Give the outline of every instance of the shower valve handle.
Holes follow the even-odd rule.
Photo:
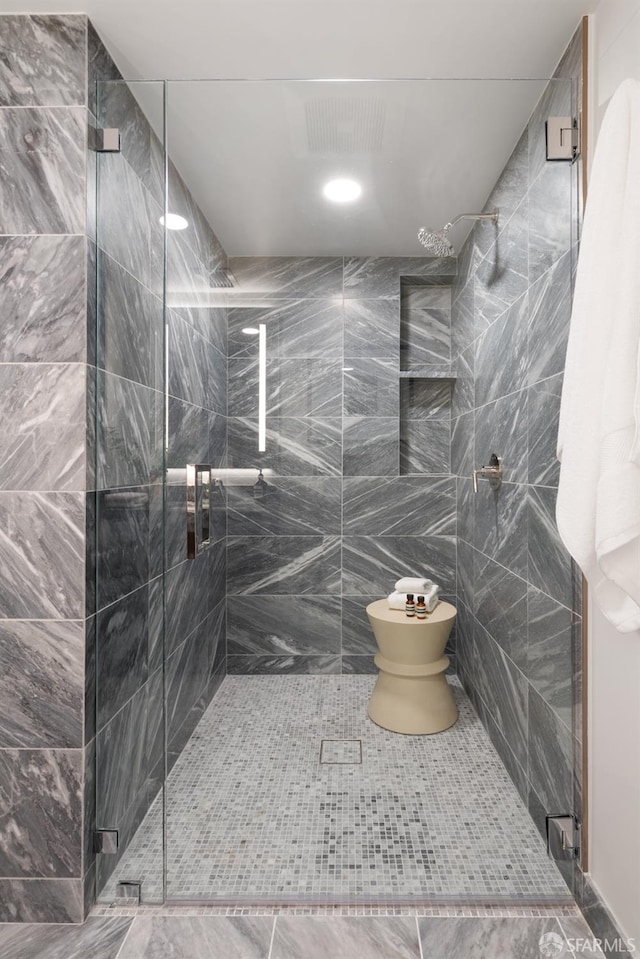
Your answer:
[[[496,454],[492,453],[490,460],[490,465],[481,467],[472,471],[473,487],[474,493],[478,493],[478,477],[488,479],[492,489],[495,490],[499,489],[502,481],[502,474],[503,468]]]

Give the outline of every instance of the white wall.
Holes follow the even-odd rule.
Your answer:
[[[589,699],[590,705],[590,877],[624,934],[640,943],[640,633],[620,635],[591,604],[590,613]],[[618,85],[628,77],[640,78],[640,0],[601,0],[590,20],[591,45],[590,56],[590,109],[592,126],[591,153],[597,139],[597,131],[608,102]]]

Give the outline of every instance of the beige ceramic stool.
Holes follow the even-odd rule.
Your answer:
[[[368,709],[368,715],[377,724],[392,731],[407,734],[426,734],[440,732],[455,723],[458,713],[451,690],[445,678],[445,671],[449,664],[449,658],[443,653],[456,616],[456,608],[447,602],[440,602],[434,611],[424,619],[407,617],[404,611],[390,610],[386,599],[369,604],[367,612],[379,650],[374,660],[380,670]]]

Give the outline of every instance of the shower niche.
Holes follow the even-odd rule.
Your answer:
[[[400,316],[400,364],[399,377],[400,399],[400,475],[449,473],[451,468],[450,439],[452,390],[454,378],[451,369],[451,277],[432,276],[423,278],[409,277],[401,279]]]

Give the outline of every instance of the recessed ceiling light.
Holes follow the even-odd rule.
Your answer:
[[[183,217],[177,214],[171,213],[167,213],[166,220],[166,228],[172,230],[185,230],[189,225],[188,221]],[[160,217],[160,222],[164,227],[165,223],[165,217],[164,215]]]
[[[362,189],[361,185],[352,179],[339,178],[330,181],[326,183],[323,189],[323,193],[326,198],[332,201],[341,203],[350,202],[358,198],[362,194]]]
[[[252,327],[242,328],[242,333],[246,335],[258,335],[260,331],[258,330],[260,329]]]

